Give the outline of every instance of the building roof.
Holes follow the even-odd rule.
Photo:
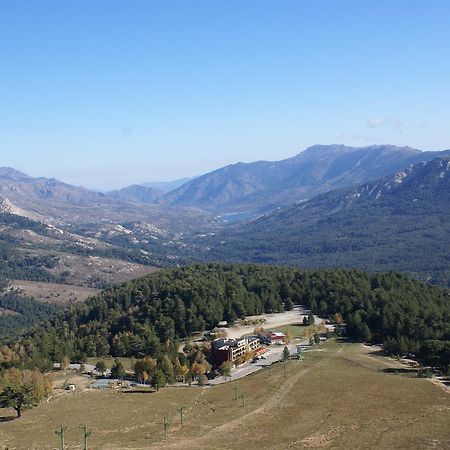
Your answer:
[[[229,348],[230,347],[240,347],[244,345],[248,342],[254,342],[252,341],[259,339],[256,337],[251,337],[247,338],[245,337],[243,338],[238,339],[230,338],[219,338],[214,340],[212,344],[213,344],[213,348],[216,350],[225,350]]]
[[[260,347],[254,351],[255,355],[257,355],[262,354],[267,352],[267,349],[264,347]]]

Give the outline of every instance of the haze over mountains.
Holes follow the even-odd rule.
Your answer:
[[[186,183],[198,177],[185,177],[183,178],[171,181],[160,181],[152,182],[140,183],[140,185],[156,189],[165,193],[171,192],[171,191],[176,189]]]
[[[138,184],[134,184],[118,190],[111,191],[106,193],[107,197],[117,200],[130,201],[136,201],[150,204],[165,203],[165,194],[174,190],[186,183],[196,178],[194,177],[187,177],[181,179],[164,182],[150,182]]]
[[[387,175],[421,161],[429,160],[441,155],[450,154],[450,150],[441,152],[425,152],[407,147],[383,145],[358,148],[339,145],[315,145],[291,158],[279,161],[259,161],[252,163],[237,163],[216,170],[193,179],[183,179],[172,182],[137,184],[106,193],[95,192],[61,182],[53,178],[34,178],[10,168],[0,168],[0,196],[4,197],[17,207],[27,211],[35,217],[53,218],[60,221],[69,220],[78,223],[96,219],[119,220],[136,220],[144,218],[161,222],[170,206],[176,209],[182,206],[184,213],[191,211],[190,207],[220,215],[245,212],[251,215],[259,215],[281,206],[309,199],[319,194],[343,187],[353,186]]]
[[[339,145],[317,145],[289,159],[274,162],[262,161],[229,165],[179,185],[184,180],[177,180],[172,191],[167,193],[157,187],[134,185],[115,191],[100,193],[67,184],[54,179],[34,178],[10,168],[0,168],[0,212],[25,217],[32,221],[13,220],[8,216],[0,230],[0,239],[11,239],[24,249],[32,248],[47,255],[55,248],[58,252],[104,257],[108,256],[144,264],[163,265],[207,260],[246,261],[295,264],[310,267],[359,267],[373,271],[395,269],[408,271],[422,278],[446,283],[450,253],[448,204],[449,200],[448,171],[444,163],[450,151],[424,152],[408,147],[397,147],[388,145],[359,148]],[[233,214],[260,220],[234,226],[221,219]],[[40,222],[48,225],[42,229]]]
[[[53,178],[34,178],[11,168],[0,168],[0,197],[8,200],[9,208],[17,211],[21,210],[21,215],[45,222],[59,225],[109,221],[115,223],[127,221],[144,221],[170,228],[177,228],[177,224],[194,222],[198,220],[202,221],[206,216],[202,212],[183,207],[181,216],[179,208],[173,208],[169,205],[162,207],[157,204],[162,193],[152,188],[139,186],[131,186],[121,190],[108,193],[102,193],[91,191],[83,187],[74,186],[57,180]]]
[[[131,202],[136,201],[144,203],[153,204],[159,203],[163,201],[165,192],[153,187],[138,185],[134,184],[124,188],[106,193],[107,198],[113,199],[119,201],[127,201]]]
[[[300,201],[331,190],[355,185],[387,175],[415,163],[433,158],[450,152],[424,152],[408,147],[397,147],[389,145],[382,145],[359,148],[340,145],[315,145],[291,158],[276,162],[262,161],[247,164],[239,163],[221,168],[190,181],[167,195],[166,200],[169,204],[180,206],[193,206],[220,214],[239,212],[266,212],[279,206]]]

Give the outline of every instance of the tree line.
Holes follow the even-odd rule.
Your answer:
[[[56,314],[61,308],[55,305],[38,301],[33,298],[20,295],[17,291],[10,291],[0,297],[0,339],[10,338],[24,329],[42,321]]]
[[[450,303],[448,290],[427,285],[397,273],[389,273],[372,275],[358,270],[303,270],[291,268],[250,264],[211,264],[192,265],[161,271],[107,290],[83,303],[74,305],[0,349],[0,365],[45,369],[67,357],[73,362],[83,362],[89,357],[133,357],[141,359],[149,357],[156,362],[156,368],[169,375],[168,360],[174,371],[176,365],[186,365],[190,370],[195,360],[190,360],[185,352],[180,352],[180,342],[195,333],[215,327],[219,321],[225,320],[231,323],[246,316],[291,309],[294,303],[303,304],[321,316],[341,315],[347,324],[347,332],[350,339],[382,343],[388,352],[394,354],[413,353],[426,360],[433,351],[433,365],[448,365]]]

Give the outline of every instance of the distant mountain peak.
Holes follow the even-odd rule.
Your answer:
[[[326,151],[342,151],[346,150],[350,151],[354,149],[356,147],[348,146],[347,146],[343,144],[315,144],[315,145],[308,147],[298,154],[300,154],[309,152]]]
[[[14,181],[27,181],[32,179],[33,178],[17,170],[10,167],[0,167],[0,179],[2,179]]]
[[[250,163],[239,162],[222,167],[186,183],[166,196],[166,201],[170,204],[180,206],[191,206],[223,214],[245,213],[249,215],[257,216],[272,209],[310,198],[332,190],[354,186],[385,176],[424,160],[431,159],[444,152],[423,152],[408,146],[400,147],[388,144],[359,147],[353,147],[340,144],[313,145],[293,157],[279,161],[257,161]]]
[[[317,144],[306,148],[303,152],[297,153],[296,157],[304,155],[315,155],[322,154],[326,155],[339,154],[343,154],[358,151],[365,152],[376,151],[399,152],[421,153],[422,151],[409,146],[398,146],[390,144],[378,144],[362,147],[349,146],[342,144]]]

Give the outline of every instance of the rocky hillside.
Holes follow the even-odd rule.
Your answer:
[[[71,225],[135,222],[157,226],[175,232],[181,232],[192,227],[202,226],[210,222],[210,216],[197,209],[157,204],[162,198],[162,192],[155,189],[141,186],[133,186],[106,194],[92,191],[65,183],[52,178],[34,178],[10,168],[0,168],[0,196],[2,204],[2,210],[60,227]]]
[[[247,164],[239,163],[213,171],[185,184],[166,196],[166,201],[172,205],[193,206],[218,213],[258,212],[271,210],[280,206],[304,200],[335,189],[357,185],[387,175],[421,161],[429,160],[442,154],[450,154],[450,151],[442,152],[424,152],[408,147],[397,147],[388,145],[359,148],[340,145],[318,145],[309,148],[292,158],[276,162],[261,161]]]

